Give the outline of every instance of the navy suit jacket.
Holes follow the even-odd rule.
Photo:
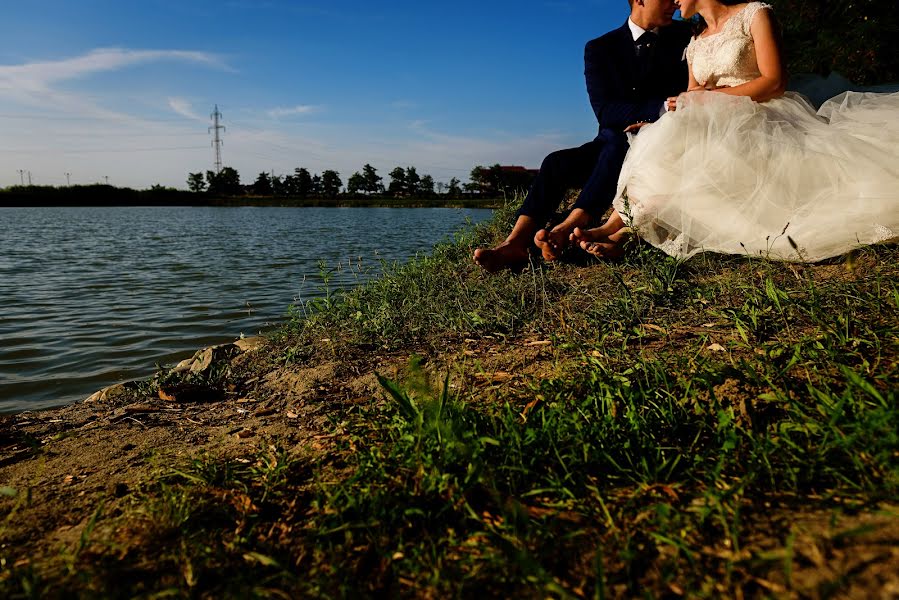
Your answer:
[[[685,91],[688,86],[688,67],[683,55],[691,36],[691,27],[687,22],[677,21],[659,30],[659,37],[647,68],[643,71],[637,58],[634,41],[627,22],[623,26],[587,43],[585,49],[585,78],[590,101],[599,124],[599,137],[605,137],[602,130],[610,130],[606,134],[622,132],[627,126],[641,121],[652,122],[658,119],[666,99]]]

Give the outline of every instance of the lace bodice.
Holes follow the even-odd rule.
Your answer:
[[[711,35],[692,39],[687,48],[686,55],[696,81],[701,85],[734,86],[740,85],[757,78],[761,75],[758,67],[754,44],[750,31],[752,20],[760,9],[771,9],[770,5],[760,2],[750,2],[727,20],[720,31]]]

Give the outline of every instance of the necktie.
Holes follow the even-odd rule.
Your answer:
[[[635,41],[636,55],[641,58],[648,57],[652,51],[658,36],[654,33],[650,31],[646,31]]]

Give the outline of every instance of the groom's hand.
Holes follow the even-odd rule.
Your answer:
[[[644,126],[650,124],[649,122],[641,121],[628,126],[624,129],[624,133],[634,132],[637,131]]]

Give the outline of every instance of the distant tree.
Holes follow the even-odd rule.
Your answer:
[[[389,194],[394,197],[402,197],[407,193],[406,170],[401,167],[395,167],[388,175],[391,179],[388,189]]]
[[[494,165],[494,169],[499,169],[498,181],[499,191],[507,197],[512,197],[520,193],[525,193],[531,186],[535,177],[535,173],[522,168],[510,169],[503,170]]]
[[[296,168],[294,173],[295,185],[295,195],[301,198],[305,198],[313,193],[313,182],[309,171],[304,168]]]
[[[420,192],[420,187],[421,179],[415,167],[409,166],[406,170],[405,174],[406,184],[406,195],[410,197],[416,197]]]
[[[446,194],[451,198],[458,198],[462,195],[462,190],[460,186],[460,180],[454,176],[449,182],[446,187]]]
[[[418,186],[418,195],[425,198],[430,198],[434,196],[435,192],[434,188],[435,184],[434,180],[432,176],[427,174],[422,177],[420,182]]]
[[[233,196],[242,194],[243,190],[240,183],[239,173],[233,167],[223,167],[219,174],[212,171],[207,171],[206,178],[208,185],[207,193],[215,195],[229,195]]]
[[[252,187],[252,190],[255,195],[262,196],[269,196],[273,195],[272,181],[268,173],[262,172],[257,177]]]
[[[284,195],[290,197],[297,197],[297,181],[295,176],[291,175],[285,175],[283,179],[283,183]]]
[[[321,196],[323,191],[322,188],[322,177],[315,173],[311,180],[310,191],[310,195],[316,197]]]
[[[331,170],[326,170],[322,172],[321,181],[322,194],[326,197],[331,198],[336,198],[339,194],[343,184],[338,172]]]
[[[473,168],[470,174],[470,184],[466,184],[466,189],[487,197],[497,197],[499,194],[499,180],[500,168],[498,164],[491,167],[486,167],[479,165]]]
[[[522,168],[503,168],[498,163],[489,167],[477,166],[472,169],[470,176],[471,183],[465,186],[467,190],[489,198],[496,198],[504,195],[509,196],[530,187],[534,174]]]
[[[358,172],[356,172],[348,179],[347,186],[347,193],[351,195],[358,195],[365,191],[366,183],[364,176]]]
[[[369,164],[364,165],[362,173],[363,183],[361,190],[367,194],[375,194],[382,193],[384,189],[382,182],[382,177],[377,174],[377,170]]]
[[[286,185],[284,176],[279,176],[271,175],[271,183],[273,195],[280,197],[284,197],[288,195],[287,185]]]
[[[206,188],[207,184],[201,171],[196,173],[190,173],[187,180],[188,189],[192,192],[197,193],[203,192]]]

